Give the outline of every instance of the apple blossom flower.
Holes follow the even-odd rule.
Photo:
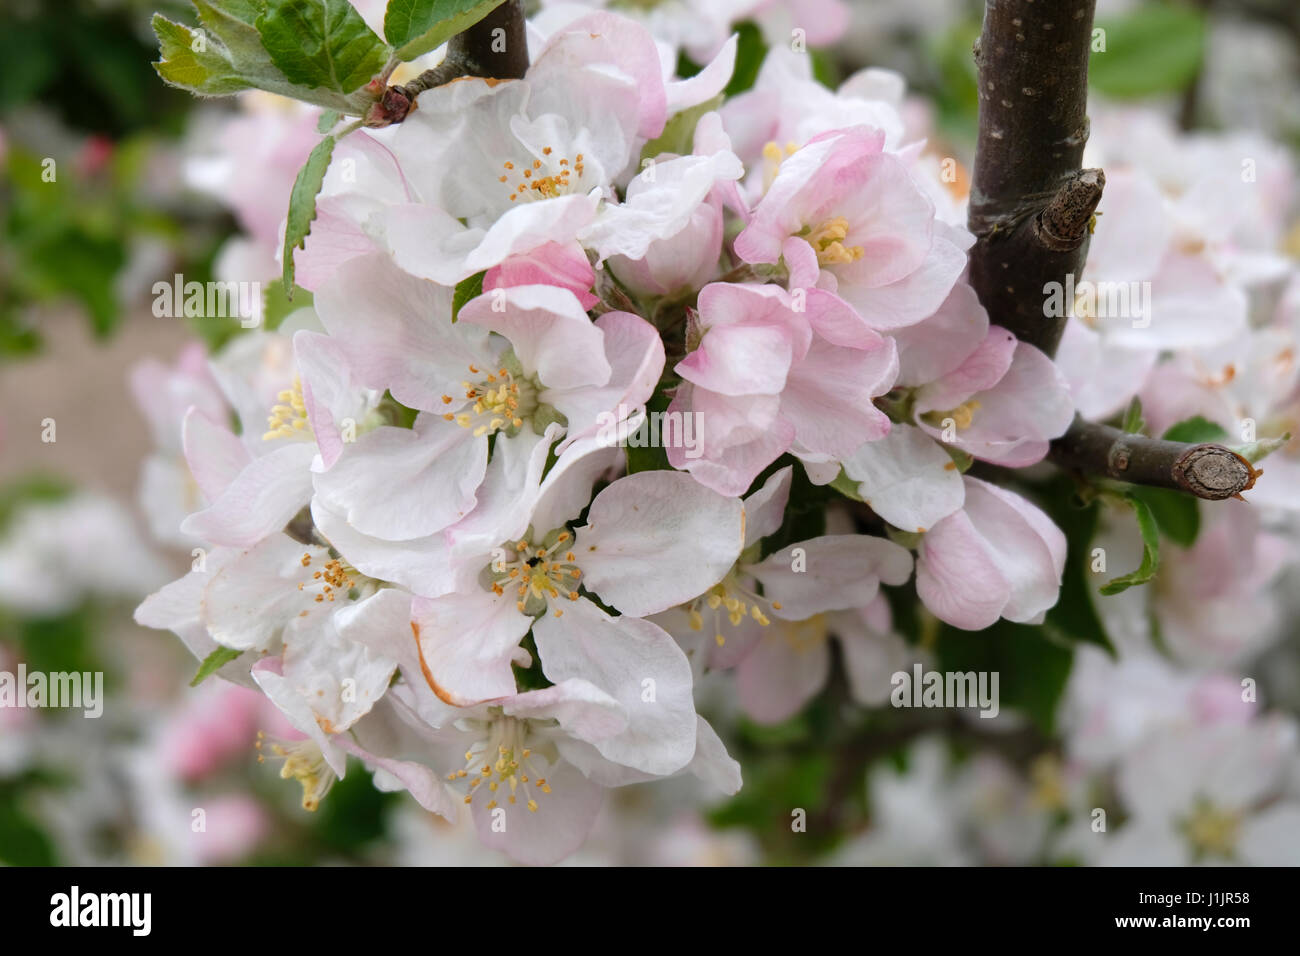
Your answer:
[[[713,283],[700,291],[698,316],[687,337],[691,352],[674,368],[684,381],[678,388],[668,411],[698,411],[704,432],[702,456],[690,460],[681,447],[667,449],[672,466],[686,469],[702,483],[724,494],[743,494],[760,471],[787,450],[804,460],[825,461],[847,455],[855,448],[888,433],[888,419],[871,402],[890,388],[898,367],[893,343],[870,329],[841,301],[816,289],[797,299],[774,285]]]

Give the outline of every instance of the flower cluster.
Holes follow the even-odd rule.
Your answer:
[[[662,22],[552,4],[530,25],[531,64],[523,80],[460,79],[425,91],[404,123],[339,139],[296,270],[312,304],[217,351],[136,375],[162,448],[148,468],[150,511],[175,539],[195,545],[193,570],[140,605],[138,622],[174,631],[221,676],[260,688],[303,737],[274,749],[313,807],[355,756],[383,789],[405,789],[426,809],[453,819],[468,804],[482,842],[526,863],[554,863],[582,845],[606,789],[684,774],[728,795],[741,788],[741,769],[696,705],[701,681],[718,674],[750,719],[769,724],[795,715],[827,682],[836,638],[855,701],[878,706],[914,652],[895,631],[885,590],[911,588],[930,616],[958,630],[1040,622],[1057,602],[1068,552],[1065,535],[1035,502],[970,470],[977,462],[1012,470],[1038,464],[1080,409],[1094,417],[1115,413],[1157,376],[1177,377],[1182,390],[1160,389],[1159,421],[1240,414],[1184,348],[1220,348],[1248,319],[1232,275],[1266,276],[1276,264],[1241,249],[1252,218],[1197,220],[1194,185],[1180,206],[1139,175],[1112,177],[1105,224],[1132,215],[1145,259],[1130,249],[1134,230],[1101,228],[1088,268],[1093,279],[1151,275],[1189,300],[1161,297],[1149,331],[1076,317],[1060,364],[992,323],[966,279],[965,195],[906,111],[900,77],[869,68],[832,90],[815,81],[807,55],[773,45],[752,88],[726,99],[738,44],[724,31],[694,30],[698,74],[677,77],[679,42]],[[1251,375],[1239,399],[1268,413],[1294,384]],[[276,238],[244,191],[242,213],[261,248],[256,276]],[[303,112],[282,112],[284,142],[305,134]],[[1226,546],[1244,527],[1227,520],[1203,548]],[[782,5],[750,4],[762,22]],[[1186,587],[1204,586],[1191,564]]]

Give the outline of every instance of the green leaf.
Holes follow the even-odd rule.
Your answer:
[[[1205,15],[1191,6],[1163,2],[1138,5],[1132,13],[1122,18],[1098,20],[1096,28],[1104,31],[1105,51],[1094,49],[1089,61],[1089,80],[1092,87],[1110,97],[1133,98],[1183,90],[1192,80],[1201,64],[1205,48]]]
[[[1129,493],[1125,497],[1134,509],[1143,542],[1143,555],[1139,568],[1134,571],[1111,580],[1101,587],[1100,592],[1104,595],[1112,595],[1120,593],[1131,587],[1148,583],[1155,575],[1159,566],[1159,533],[1156,519],[1146,502]]]
[[[1067,554],[1058,601],[1047,613],[1044,627],[1067,642],[1095,644],[1114,655],[1114,648],[1094,604],[1091,563],[1092,559],[1092,545],[1100,515],[1100,504],[1094,501],[1082,506],[1078,501],[1073,481],[1060,475],[1037,501],[1066,536]]]
[[[482,294],[486,272],[480,272],[461,281],[456,285],[453,296],[451,319],[453,323],[457,321],[460,309],[468,302]]]
[[[851,500],[862,502],[863,500],[859,491],[859,483],[850,478],[842,467],[839,473],[829,486],[833,489]]]
[[[389,0],[384,19],[384,31],[386,39],[395,49],[395,56],[404,61],[409,61],[437,48],[457,33],[462,32],[481,20],[501,4],[502,0]]]
[[[263,298],[262,328],[266,331],[275,331],[288,316],[299,309],[313,305],[313,296],[311,292],[295,285],[288,293],[282,279],[276,279],[267,285]]]
[[[324,88],[345,94],[358,90],[383,70],[391,52],[347,0],[268,0],[265,11],[257,18],[256,25],[271,60],[290,82],[312,88]]]
[[[1143,432],[1145,424],[1142,414],[1142,404],[1140,398],[1135,395],[1125,411],[1121,428],[1126,433],[1135,434]]]
[[[330,135],[319,142],[298,174],[291,193],[283,251],[283,286],[287,289],[294,288],[294,273],[293,250],[304,247],[306,238],[316,215],[316,198],[320,190],[331,159],[336,140]]]
[[[721,104],[724,98],[720,95],[709,100],[675,114],[669,118],[662,133],[644,146],[641,152],[642,161],[655,158],[664,153],[672,153],[680,156],[689,155],[692,151],[694,133],[700,118],[707,113],[716,110]]]
[[[738,41],[736,59],[731,79],[723,92],[728,97],[732,97],[751,88],[756,81],[759,71],[766,56],[767,48],[763,40],[761,30],[752,21],[745,21],[737,26]]]
[[[1265,438],[1241,445],[1230,447],[1232,451],[1252,464],[1258,463],[1269,455],[1290,443],[1292,436],[1290,432],[1286,432],[1282,436],[1273,438]]]
[[[244,652],[224,647],[219,647],[204,659],[190,684],[191,687],[196,687],[226,664],[238,658]]]
[[[318,119],[317,126],[317,131],[322,134],[328,133],[341,120],[342,114],[336,110],[325,110]]]
[[[201,50],[197,50],[196,33],[187,27],[155,13],[151,23],[160,45],[160,60],[153,65],[160,77],[168,83],[202,96],[229,95],[252,88],[254,84],[244,77],[234,64],[226,48],[210,39],[204,39]]]
[[[1166,440],[1193,443],[1220,442],[1228,437],[1227,432],[1219,425],[1200,416],[1195,416],[1175,424],[1165,431],[1162,437]]]
[[[350,115],[362,115],[376,97],[364,89],[352,92],[295,83],[274,63],[257,26],[258,19],[267,13],[267,0],[192,0],[203,28],[198,31],[155,14],[153,25],[160,44],[161,60],[153,65],[165,82],[201,96],[221,96],[255,88],[292,98]],[[371,33],[372,40],[384,50],[382,42]]]
[[[1140,487],[1132,489],[1131,494],[1146,504],[1150,510],[1161,533],[1180,547],[1189,548],[1194,544],[1200,529],[1200,514],[1196,496],[1168,489]]]

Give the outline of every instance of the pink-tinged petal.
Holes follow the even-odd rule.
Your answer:
[[[792,290],[801,289],[809,290],[817,288],[821,270],[813,247],[803,238],[796,236],[789,236],[782,244],[782,256],[789,274],[788,288]]]
[[[917,392],[915,408],[918,416],[932,410],[945,411],[957,408],[977,393],[992,388],[1008,373],[1017,350],[1017,340],[1009,330],[994,326],[989,328],[984,340],[957,368],[938,379],[924,386]]]
[[[367,408],[358,386],[353,383],[346,350],[339,341],[326,335],[300,330],[294,336],[295,359],[301,376],[303,400],[309,422],[325,469],[331,468],[343,451],[344,437],[340,426],[346,427],[350,418],[353,431],[360,425],[359,419]]]
[[[775,616],[792,621],[799,621],[823,612],[860,607],[875,599],[880,583],[897,586],[906,582],[911,575],[913,563],[910,552],[885,538],[865,535],[828,535],[788,546],[770,555],[759,564],[744,566],[763,586],[763,597],[782,606],[772,611]]]
[[[781,400],[781,416],[794,425],[796,442],[804,449],[838,458],[850,455],[863,443],[884,437],[890,430],[889,418],[875,407],[872,399],[890,390],[897,372],[897,358],[893,341],[878,338],[873,349],[863,350],[839,347],[819,338],[814,341],[805,358],[791,369]]]
[[[574,240],[580,231],[594,219],[600,202],[599,195],[574,194],[512,207],[491,226],[479,242],[466,256],[457,281],[500,264],[509,257],[526,253],[552,242],[566,243]]]
[[[382,251],[374,239],[348,213],[348,207],[341,197],[321,197],[317,204],[317,214],[303,248],[295,253],[295,283],[314,293],[345,263],[353,259]]]
[[[966,477],[965,512],[976,530],[982,537],[990,559],[1010,585],[1010,596],[1000,615],[1012,621],[1031,622],[1057,602],[1065,559],[1066,543],[1064,536],[1041,511],[1017,495],[970,477]]]
[[[677,373],[684,379],[696,385],[725,395],[778,394],[784,387],[792,359],[792,344],[785,330],[770,326],[735,326],[727,325],[709,329],[700,345],[676,366]]]
[[[710,491],[688,475],[667,471],[646,471],[622,478],[605,488],[593,501],[585,525],[577,529],[574,548],[585,587],[624,614],[640,617],[659,612],[696,597],[721,580],[738,559],[744,540],[744,509],[741,501]]]
[[[881,161],[883,134],[860,127],[818,137],[784,160],[773,183],[755,209],[751,222],[734,242],[735,253],[746,262],[777,263],[786,238],[835,217],[848,217],[852,244],[864,245],[864,259],[874,254],[884,256],[873,268],[883,277],[901,269],[898,278],[915,268],[924,256],[924,247],[916,257],[903,237],[913,224],[909,222],[900,233],[898,219],[909,220],[919,208],[923,214],[929,203],[908,178],[901,188],[920,198],[920,205],[911,210],[912,195],[885,196],[877,187],[891,191],[896,185],[890,163]],[[930,245],[930,225],[920,224],[925,249]],[[876,285],[891,279],[881,278]]]
[[[191,408],[183,422],[182,441],[190,474],[208,502],[216,501],[252,460],[244,444],[228,427],[215,421],[196,406]]]
[[[418,643],[422,673],[427,684],[441,700],[454,706],[465,707],[486,700],[514,695],[516,688],[512,665],[520,640],[528,631],[533,620],[516,610],[514,595],[496,595],[484,589],[463,594],[451,594],[436,598],[416,598],[412,603],[412,627]]]
[[[1088,420],[1103,420],[1121,412],[1146,385],[1159,355],[1156,349],[1142,350],[1108,346],[1099,334],[1079,319],[1069,319],[1055,357],[1055,362],[1068,384],[1072,401],[1080,415]]]
[[[1171,238],[1170,220],[1160,188],[1146,173],[1121,167],[1108,172],[1095,232],[1090,241],[1088,251],[1087,275],[1098,280],[1120,282],[1149,280],[1156,273]]]
[[[491,367],[493,360],[486,331],[471,325],[450,324],[451,290],[408,275],[381,255],[347,262],[315,295],[314,306],[329,333],[345,346],[355,377],[370,388],[389,389],[402,404],[427,411],[446,411],[442,396],[450,391],[458,393],[457,386],[469,376],[469,366]]]
[[[565,438],[557,447],[558,454],[577,441],[591,435],[607,421],[606,414],[617,416],[620,407],[630,410],[638,408],[649,399],[663,372],[664,354],[662,340],[656,329],[642,318],[626,312],[607,312],[594,323],[604,337],[604,350],[611,370],[607,384],[599,387],[586,387],[563,391],[548,388],[539,395],[540,400],[561,412],[568,422]]]
[[[311,499],[311,464],[316,455],[315,443],[287,441],[267,454],[251,461],[209,506],[187,518],[181,527],[182,532],[213,543],[237,547],[249,547],[266,537],[283,529],[290,519]]]
[[[649,296],[666,296],[688,289],[698,288],[711,281],[716,275],[724,234],[724,220],[720,201],[712,200],[699,203],[691,214],[688,224],[673,236],[651,242],[641,258],[631,259],[624,256],[612,256],[606,265],[634,293]]]
[[[835,293],[822,289],[807,289],[805,303],[809,323],[814,331],[823,339],[837,346],[853,349],[870,350],[879,345],[882,337],[852,307]]]
[[[892,675],[905,668],[913,656],[907,644],[892,631],[889,605],[884,595],[878,595],[871,603],[862,608],[834,614],[830,620],[833,633],[838,638],[853,699],[864,706],[880,706],[888,699],[892,690]]]
[[[892,154],[882,152],[866,156],[864,160],[844,170],[847,179],[855,176],[862,185],[855,186],[841,179],[833,186],[840,194],[826,212],[847,218],[849,226],[845,247],[861,247],[864,254],[853,262],[835,269],[842,283],[878,288],[903,279],[921,268],[932,252],[934,208],[930,200],[913,182],[905,164]]]
[[[610,369],[600,328],[592,323],[574,293],[556,286],[534,285],[494,290],[464,304],[459,314],[459,322],[473,324],[501,334],[509,340],[526,373],[535,373],[544,385],[554,388],[570,388],[605,385],[609,380]]]
[[[706,102],[721,93],[731,79],[738,47],[738,35],[733,34],[727,40],[714,58],[698,73],[690,78],[669,80],[666,85],[666,111],[669,116]]]
[[[975,397],[980,406],[973,413],[970,426],[957,432],[954,445],[976,457],[1011,467],[1023,467],[1041,460],[1047,451],[1049,440],[1064,434],[1074,416],[1074,408],[1063,376],[1051,360],[1034,347],[1024,343],[1017,343],[1011,365],[1006,374],[992,389],[978,393]]]
[[[565,104],[582,99],[571,86],[575,71],[586,68],[594,75],[620,73],[628,78],[636,92],[636,135],[650,140],[661,134],[668,115],[667,97],[657,49],[653,37],[643,26],[627,18],[601,11],[578,19],[550,37],[530,68],[528,76],[530,84],[546,88],[544,92],[560,97]],[[534,110],[546,103],[531,103]],[[609,169],[611,176],[619,170]],[[607,125],[615,122],[606,117]]]
[[[669,407],[669,413],[695,413],[704,437],[701,442],[703,457],[690,457],[687,449],[677,444],[667,447],[667,457],[674,468],[689,470],[692,476],[703,485],[723,495],[743,495],[760,472],[791,447],[794,436],[794,425],[779,417],[779,398],[775,396],[756,396],[736,399],[683,383]]]
[[[707,332],[725,326],[760,327],[776,327],[788,333],[791,339],[795,357],[802,357],[811,342],[812,334],[811,326],[803,314],[794,312],[792,296],[777,284],[732,283],[714,282],[700,290],[697,300],[700,324]]]
[[[565,244],[556,242],[541,246],[524,254],[512,257],[487,271],[482,285],[485,292],[498,288],[533,285],[551,285],[567,289],[576,295],[583,310],[589,310],[601,300],[590,291],[595,281],[595,272],[581,246],[575,242]]]
[[[954,287],[938,311],[918,324],[894,330],[890,333],[898,348],[900,368],[897,384],[908,387],[921,386],[941,379],[958,368],[986,340],[989,324],[987,314],[973,289],[964,282]]]
[[[857,310],[871,327],[884,331],[910,326],[930,316],[941,306],[966,267],[966,253],[954,243],[936,234],[929,253],[919,267],[902,278],[886,285],[870,287],[842,280],[837,289],[840,296]]]
[[[736,689],[741,708],[755,721],[765,724],[779,723],[793,716],[824,686],[830,669],[830,656],[823,618],[799,622],[773,621],[753,650],[736,668]]]
[[[745,521],[745,548],[776,532],[784,522],[784,514],[789,495],[794,466],[787,466],[772,474],[764,485],[744,499]]]
[[[889,434],[876,441],[865,443],[842,462],[845,473],[858,484],[858,492],[866,503],[891,525],[907,531],[925,531],[960,508],[965,497],[961,474],[946,451],[919,429],[905,424],[893,426]]]
[[[657,162],[635,177],[628,186],[625,201],[617,205],[606,205],[594,222],[583,231],[581,238],[584,246],[595,251],[601,260],[614,256],[622,256],[632,260],[643,259],[655,242],[669,239],[690,226],[694,212],[704,203],[719,181],[735,181],[743,174],[743,168],[738,158],[727,150],[706,156],[688,155]]]
[[[213,639],[223,646],[238,650],[269,649],[289,621],[305,616],[314,619],[332,612],[334,605],[329,601],[316,602],[315,597],[322,592],[312,574],[329,560],[326,549],[300,543],[282,534],[275,534],[225,563],[210,579],[200,602],[201,618]]]
[[[514,860],[525,865],[546,866],[559,862],[579,848],[585,841],[598,816],[605,790],[562,759],[555,763],[541,767],[538,772],[544,775],[553,793],[540,795],[535,812],[531,812],[522,800],[514,805],[504,802],[489,811],[486,806],[488,799],[476,799],[471,807],[480,841],[487,847],[504,852]]]
[[[459,802],[436,773],[421,763],[376,755],[362,748],[344,734],[335,741],[341,749],[359,758],[370,769],[384,771],[396,778],[422,808],[454,823],[459,817]]]
[[[925,534],[921,542],[916,564],[916,586],[918,595],[929,610],[942,621],[964,630],[981,630],[992,625],[1000,617],[1012,594],[1012,586],[995,562],[986,542],[964,512],[957,512],[942,520]]]
[[[444,210],[426,204],[411,203],[388,207],[381,214],[388,249],[397,265],[412,276],[447,286],[453,286],[481,269],[470,265],[467,261],[485,239],[485,233],[479,229],[468,229]],[[513,254],[509,250],[500,254],[493,266]],[[529,251],[531,245],[517,251]]]
[[[327,508],[343,516],[349,525],[364,534],[390,540],[420,538],[442,530],[466,516],[474,507],[477,489],[486,472],[488,452],[486,438],[474,436],[471,430],[422,412],[412,429],[384,426],[363,434],[331,470],[315,475],[315,492]]]
[[[1098,319],[1098,325],[1109,343],[1128,348],[1170,350],[1213,348],[1234,342],[1248,330],[1249,301],[1244,290],[1227,282],[1205,256],[1171,253],[1163,262],[1149,289],[1149,315],[1139,315],[1137,309],[1124,310],[1122,300],[1114,310],[1125,314]],[[1142,287],[1138,286],[1129,296],[1141,295]]]
[[[533,634],[546,676],[557,683],[572,678],[587,680],[619,701],[628,715],[629,725],[623,732],[591,742],[606,759],[650,774],[670,774],[684,767],[695,755],[696,717],[692,695],[691,667],[682,651],[667,633],[652,623],[629,616],[613,618],[584,598],[566,605],[563,617],[544,615],[533,626]]]
[[[625,730],[628,725],[628,717],[621,704],[607,693],[586,680],[572,678],[558,683],[548,688],[522,693],[501,702],[502,712],[510,716],[543,720],[555,719],[566,732],[586,741],[594,741],[610,737]]]

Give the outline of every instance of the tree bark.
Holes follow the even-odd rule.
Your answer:
[[[970,280],[992,321],[1010,330],[1018,339],[1054,356],[1071,309],[1056,317],[1047,315],[1049,293],[1065,288],[1067,276],[1079,277],[1086,260],[1093,217],[1106,182],[1102,170],[1080,168],[1088,136],[1087,77],[1095,0],[987,0],[982,31],[973,51],[978,69],[979,128],[968,223],[977,240],[970,254]],[[1138,484],[1177,489],[1211,500],[1231,497],[1251,487],[1257,473],[1247,461],[1223,446],[1160,441],[1077,419],[1066,434],[1052,443],[1049,458],[1063,467]]]
[[[1156,439],[1077,419],[1066,434],[1053,443],[1052,460],[1059,465],[1142,485],[1180,490],[1208,500],[1218,500],[1235,496],[1253,486],[1255,477],[1259,474],[1246,459],[1222,446],[1208,443],[1194,444]]]
[[[1048,354],[1054,354],[1067,318],[1046,316],[1046,286],[1080,272],[1086,258],[1091,217],[1101,197],[1105,179],[1100,170],[1080,170],[1087,135],[1087,71],[1095,0],[989,0],[974,56],[978,67],[979,131],[968,222],[977,239],[970,258],[970,280],[993,320]]]

